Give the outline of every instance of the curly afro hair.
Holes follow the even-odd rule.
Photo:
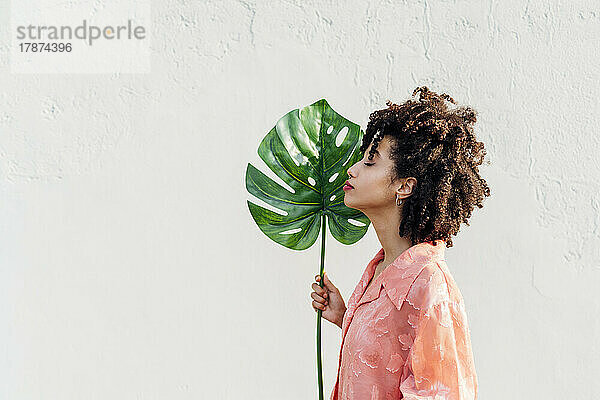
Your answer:
[[[388,108],[371,112],[360,150],[363,154],[373,140],[368,159],[372,160],[374,152],[382,138],[387,135],[391,138],[390,158],[394,163],[391,180],[412,176],[418,180],[412,195],[404,200],[399,235],[408,238],[413,244],[441,239],[445,241],[448,248],[453,246],[451,236],[457,234],[462,221],[469,225],[468,221],[475,206],[482,208],[482,200],[491,193],[485,180],[479,175],[478,166],[482,164],[486,153],[483,143],[476,140],[472,125],[476,122],[476,111],[469,107],[448,108],[445,99],[456,105],[455,100],[445,93],[440,95],[423,86],[415,89],[411,99],[399,105],[386,101]],[[414,99],[419,92],[419,99]]]

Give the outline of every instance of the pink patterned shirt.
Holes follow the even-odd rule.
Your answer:
[[[445,241],[437,240],[437,246],[432,242],[419,243],[406,250],[378,275],[369,289],[364,291],[373,277],[377,264],[385,258],[383,247],[368,264],[348,303],[342,324],[342,336],[337,379],[329,400],[441,400],[475,400],[477,396],[477,380],[466,313],[462,296],[444,260]]]

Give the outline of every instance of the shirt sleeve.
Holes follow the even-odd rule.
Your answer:
[[[400,384],[400,389],[404,400],[475,400],[477,396],[477,379],[471,345],[470,334],[463,302],[458,303],[448,300],[430,306],[421,314],[416,327],[414,340],[405,365]]]

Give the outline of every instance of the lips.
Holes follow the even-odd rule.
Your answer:
[[[354,187],[347,181],[346,181],[344,186],[343,189],[345,190],[349,189],[353,189]]]

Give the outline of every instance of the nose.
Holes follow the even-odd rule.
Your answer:
[[[348,168],[347,173],[350,178],[355,178],[354,169],[358,162]]]
[[[353,178],[354,177],[352,172],[351,169],[352,167],[348,169],[347,172],[347,173],[350,178]]]

